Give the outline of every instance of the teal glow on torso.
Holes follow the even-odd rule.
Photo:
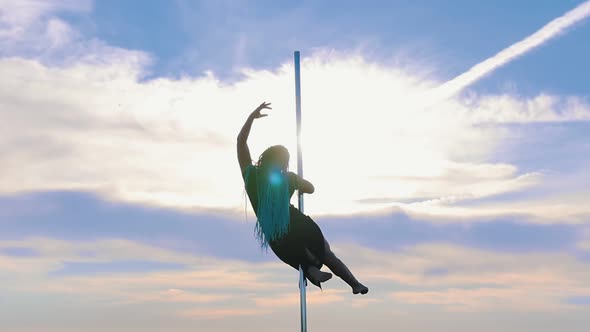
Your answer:
[[[263,170],[251,165],[247,167],[244,175],[244,179],[247,193],[257,218],[257,222],[255,232],[260,244],[263,248],[268,246],[270,242],[280,239],[289,231],[290,226],[290,199],[295,190],[294,188],[291,174],[270,174],[267,170]],[[259,177],[264,174],[269,177],[265,179]]]

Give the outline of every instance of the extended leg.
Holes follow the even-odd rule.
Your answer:
[[[331,250],[329,245],[327,241],[325,241],[325,255],[324,263],[330,270],[344,281],[349,285],[350,285],[354,294],[359,294],[357,293],[365,294],[368,292],[368,288],[362,284],[356,279],[352,273],[340,259],[336,257],[334,253]]]

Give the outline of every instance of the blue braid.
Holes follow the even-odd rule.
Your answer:
[[[289,211],[289,204],[290,200],[289,189],[289,183],[287,174],[277,169],[271,169],[267,167],[256,167],[251,165],[246,168],[246,189],[252,168],[256,173],[258,204],[256,213],[257,217],[257,223],[255,229],[255,236],[263,249],[267,249],[270,242],[280,239],[289,231],[289,222],[290,218]]]

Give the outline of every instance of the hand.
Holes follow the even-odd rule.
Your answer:
[[[264,102],[258,106],[251,114],[250,116],[255,119],[263,117],[268,116],[268,114],[261,114],[261,111],[264,109],[272,109],[272,108],[268,106],[272,103],[269,103]]]

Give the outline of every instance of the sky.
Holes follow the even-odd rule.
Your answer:
[[[236,154],[236,137],[248,115],[263,101],[273,103],[267,117],[255,121],[248,142],[254,160],[270,145],[283,144],[291,151],[290,170],[297,171],[293,51],[301,51],[303,176],[315,185],[315,193],[305,196],[305,212],[317,222],[335,253],[370,290],[366,295],[355,295],[337,276],[323,285],[323,290],[307,287],[308,329],[316,331],[585,331],[590,323],[590,149],[590,65],[590,1],[302,1],[226,1],[0,0],[0,331],[270,331],[299,329],[298,272],[258,247],[254,236],[255,216],[246,197]]]

